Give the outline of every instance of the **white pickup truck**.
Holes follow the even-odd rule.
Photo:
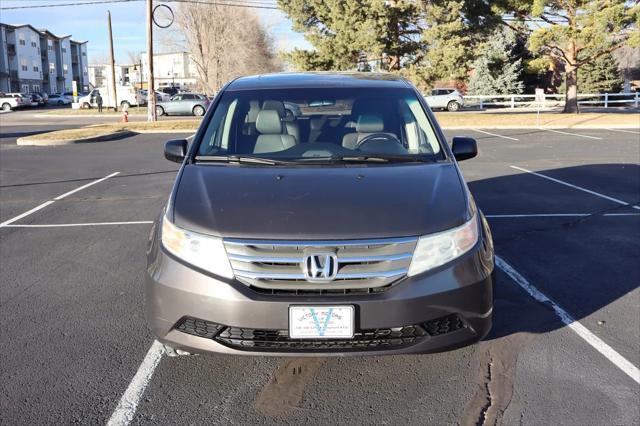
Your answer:
[[[0,108],[4,111],[9,111],[13,110],[17,108],[26,107],[31,105],[31,100],[26,98],[20,94],[10,93],[6,93],[0,92]]]
[[[122,86],[117,89],[116,97],[118,107],[126,106],[145,105],[147,100],[146,97],[130,87],[126,86]],[[101,95],[104,108],[112,108],[116,106],[110,96],[110,91],[106,88],[97,88],[92,90],[89,94],[79,97],[78,101],[81,108],[93,108],[97,107],[96,99],[98,92]]]

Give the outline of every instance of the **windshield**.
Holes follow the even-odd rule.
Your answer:
[[[356,89],[333,88],[329,89],[304,89],[233,91],[225,92],[206,126],[206,131],[198,147],[196,160],[207,161],[230,161],[248,157],[284,161],[433,161],[445,158],[433,128],[414,91],[410,89]]]

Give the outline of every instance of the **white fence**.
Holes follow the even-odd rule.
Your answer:
[[[495,106],[511,108],[513,109],[518,108],[541,109],[559,107],[564,105],[565,95],[561,94],[551,95],[545,95],[545,102],[536,102],[535,95],[517,95],[470,95],[464,96],[465,107],[478,107],[483,110],[486,106]],[[639,108],[640,102],[640,94],[636,92],[634,93],[615,93],[593,94],[578,94],[578,101],[579,105],[603,106],[605,108],[617,106],[625,106]]]

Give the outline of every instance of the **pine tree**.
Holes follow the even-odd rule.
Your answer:
[[[476,95],[507,94],[517,94],[523,92],[524,84],[521,79],[523,70],[521,58],[516,58],[513,52],[517,44],[517,39],[514,32],[505,28],[499,28],[492,34],[479,50],[477,58],[472,65],[473,73],[467,86],[469,94]]]
[[[623,83],[618,66],[617,59],[610,53],[599,57],[592,63],[584,65],[580,70],[578,74],[578,86],[581,93],[616,93],[621,91]]]

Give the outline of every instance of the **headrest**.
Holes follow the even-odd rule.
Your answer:
[[[285,117],[286,114],[285,109],[283,102],[274,100],[268,100],[264,101],[262,106],[262,110],[273,110],[277,111],[280,117]]]
[[[258,113],[256,124],[256,128],[260,134],[282,134],[282,124],[278,112],[274,110],[263,110]]]
[[[366,114],[364,115],[360,115],[356,124],[356,132],[361,133],[367,133],[382,132],[384,129],[384,125],[383,121],[381,117],[377,115],[372,115]]]

